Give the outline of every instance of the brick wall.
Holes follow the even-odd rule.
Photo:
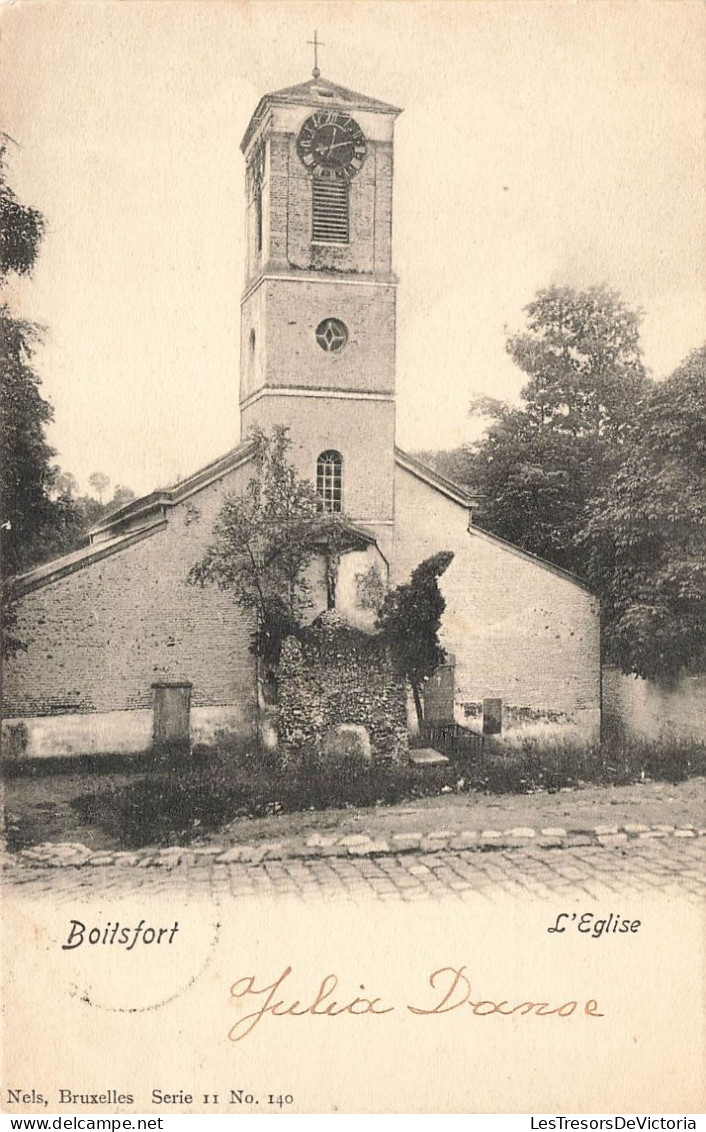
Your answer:
[[[225,492],[243,485],[251,473],[248,467],[236,470],[167,512],[168,522],[162,530],[119,552],[24,595],[19,604],[18,634],[29,646],[5,666],[5,717],[23,717],[149,709],[152,704],[152,682],[168,680],[188,680],[193,684],[192,705],[197,708],[227,705],[238,708],[238,715],[252,716],[255,696],[253,660],[248,650],[250,628],[230,597],[213,587],[201,588],[186,584],[187,573],[203,552]]]
[[[485,697],[501,697],[504,707],[504,729],[537,730],[541,735],[549,724],[556,728],[578,728],[584,736],[595,736],[600,711],[599,631],[598,602],[585,589],[475,529],[468,533],[468,512],[397,466],[395,478],[396,523],[393,556],[393,583],[406,580],[416,564],[439,550],[453,550],[456,557],[439,582],[448,607],[443,618],[442,641],[456,659],[456,700],[458,721],[477,726],[479,705]]]
[[[296,134],[274,134],[270,141],[270,189],[271,261],[276,262],[282,257],[291,266],[302,269],[330,269],[360,273],[389,272],[391,268],[392,148],[390,143],[369,140],[366,158],[361,169],[349,184],[349,243],[345,245],[312,245],[312,179],[296,153]]]
[[[249,394],[262,385],[344,389],[391,393],[395,390],[395,286],[362,284],[327,276],[319,280],[304,280],[300,278],[265,279],[243,305],[241,356]],[[327,317],[341,318],[349,331],[348,343],[340,353],[327,353],[317,343],[315,332],[320,322]],[[250,331],[256,331],[255,356],[251,356]]]
[[[265,384],[266,334],[266,288],[264,284],[256,288],[248,297],[241,308],[240,351],[240,397],[241,401]],[[247,435],[247,423],[241,422],[241,436]]]
[[[242,489],[252,471],[246,465],[168,511],[165,528],[127,548],[25,595],[20,601],[18,629],[29,648],[7,663],[5,674],[5,717],[19,719],[65,715],[74,733],[81,716],[121,712],[144,713],[151,709],[154,681],[190,680],[194,713],[228,707],[231,719],[252,720],[255,707],[254,663],[249,651],[250,628],[230,597],[209,586],[205,590],[187,585],[187,572],[203,553],[226,491]],[[394,476],[396,514],[391,584],[404,580],[420,561],[439,550],[452,549],[456,557],[440,582],[447,604],[442,633],[443,643],[456,657],[456,708],[460,721],[475,724],[483,697],[500,697],[505,705],[505,729],[569,725],[596,728],[599,708],[598,623],[596,600],[579,586],[476,531],[467,532],[467,511],[397,466]],[[371,404],[364,401],[346,418],[348,402],[339,407],[348,423],[350,448],[341,443],[351,484],[371,495],[359,499],[361,511],[379,504],[376,485],[394,482],[368,445],[379,443],[375,420],[364,415]],[[315,446],[330,446],[306,406],[289,405],[294,414],[295,457],[314,437]],[[322,430],[332,419],[324,402],[318,419]],[[45,747],[55,741],[53,733],[43,740]]]
[[[296,150],[298,130],[313,110],[297,106],[277,125],[261,143],[265,160],[262,196],[263,248],[258,252],[256,234],[256,210],[252,186],[246,177],[245,203],[246,217],[246,278],[252,281],[265,264],[274,269],[290,266],[300,269],[350,271],[361,274],[389,274],[391,270],[392,240],[392,196],[393,172],[392,120],[385,123],[357,118],[368,137],[366,161],[349,186],[349,243],[345,245],[316,245],[312,243],[312,178],[300,160]]]
[[[328,448],[339,451],[343,458],[343,507],[351,518],[365,520],[392,520],[393,510],[394,448],[394,405],[390,402],[345,399],[281,397],[269,396],[257,401],[248,417],[249,422],[254,418],[268,432],[278,423],[289,425],[292,442],[291,458],[302,476],[315,482],[317,457]]]

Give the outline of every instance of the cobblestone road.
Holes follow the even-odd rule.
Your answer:
[[[207,853],[180,865],[161,864],[89,866],[78,868],[52,868],[13,864],[4,879],[14,893],[28,899],[50,893],[61,902],[97,894],[119,896],[137,892],[142,896],[174,894],[199,896],[210,892],[239,899],[270,896],[276,899],[409,901],[443,899],[493,901],[511,896],[541,898],[562,894],[601,899],[613,893],[663,894],[701,902],[706,895],[706,838],[688,840],[636,841],[620,848],[588,845],[559,849],[533,847],[487,851],[452,851],[445,849],[432,853],[391,853],[363,858],[325,857],[273,860],[254,864],[217,862]]]

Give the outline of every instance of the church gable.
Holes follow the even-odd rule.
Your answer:
[[[168,505],[160,504],[160,515],[141,529],[107,539],[23,577],[17,608],[17,635],[27,646],[6,667],[4,694],[5,715],[11,719],[35,718],[44,721],[31,730],[30,754],[60,754],[78,751],[146,749],[151,743],[151,713],[154,683],[184,681],[191,684],[194,719],[206,738],[218,721],[240,729],[248,726],[254,710],[254,660],[249,650],[252,626],[228,593],[187,583],[188,575],[212,538],[213,524],[227,493],[243,489],[249,474],[249,457],[219,468],[218,477],[197,475],[174,489]],[[133,501],[136,516],[143,501]]]
[[[248,465],[252,454],[252,446],[245,442],[225,455],[169,488],[161,489],[129,502],[96,524],[89,532],[90,545],[38,566],[15,579],[16,593],[22,595],[55,582],[79,570],[90,567],[108,557],[123,552],[136,543],[161,531],[170,519],[174,508],[186,503],[188,520],[201,515],[196,498],[207,498],[208,491],[215,486],[218,495],[225,484],[225,491],[234,490],[242,480],[241,469]]]
[[[252,445],[247,441],[240,444],[221,457],[168,488],[159,490],[129,502],[94,526],[89,533],[91,544],[102,541],[106,537],[111,538],[124,531],[138,528],[159,514],[165,515],[176,505],[202,492],[210,486],[221,481],[248,463],[252,455]]]
[[[425,464],[396,446],[395,451],[395,461],[397,465],[419,480],[466,509],[471,508],[476,505],[478,497],[457,484],[436,472]]]
[[[241,150],[245,153],[263,121],[269,107],[277,104],[286,106],[297,105],[325,109],[335,106],[350,110],[397,115],[401,114],[401,109],[392,105],[351,90],[317,75],[308,81],[264,95],[261,99],[251,119],[241,143]]]
[[[439,582],[446,604],[441,633],[442,644],[454,659],[454,711],[457,722],[471,726],[481,717],[483,699],[500,698],[506,721],[525,734],[529,724],[541,733],[548,726],[582,738],[595,736],[599,723],[599,601],[575,577],[471,525],[470,496],[465,504],[423,474],[418,467],[411,469],[398,459],[395,480],[396,519],[393,562],[395,583],[404,582],[419,563],[438,551],[451,550],[455,557]]]
[[[430,489],[462,509],[466,517],[466,529],[472,537],[486,540],[496,546],[498,553],[508,553],[556,576],[590,593],[589,587],[577,576],[539,557],[504,539],[473,524],[473,508],[477,505],[479,497],[469,492],[464,488],[440,475],[422,463],[396,447],[396,465]],[[451,522],[452,511],[444,506],[443,510]],[[437,499],[435,511],[442,507]]]

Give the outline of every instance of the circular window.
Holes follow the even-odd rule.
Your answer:
[[[321,348],[327,352],[340,352],[346,344],[348,339],[348,331],[346,326],[341,320],[334,318],[327,318],[319,324],[316,330],[316,339]]]

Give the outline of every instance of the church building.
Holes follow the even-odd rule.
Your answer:
[[[226,735],[252,735],[259,715],[255,660],[249,649],[252,627],[227,592],[187,584],[188,572],[204,554],[225,496],[244,489],[254,473],[249,430],[287,425],[296,470],[315,484],[325,510],[346,515],[360,538],[341,559],[336,605],[355,624],[371,620],[359,593],[359,579],[374,567],[386,586],[398,585],[424,559],[441,550],[454,551],[454,560],[439,582],[447,604],[441,636],[451,663],[430,689],[429,710],[478,731],[485,711],[495,711],[503,735],[566,735],[592,741],[600,726],[599,603],[579,580],[473,525],[473,497],[395,446],[395,354],[397,281],[392,265],[393,141],[398,108],[324,80],[315,70],[313,80],[262,97],[243,137],[247,219],[246,268],[241,305],[240,402],[242,443],[185,480],[128,503],[92,529],[90,545],[19,577],[17,635],[28,645],[5,666],[3,748],[12,756],[34,757],[148,750],[156,734],[156,705],[169,695],[182,696],[191,742],[213,742]],[[318,611],[327,608],[324,589]]]

